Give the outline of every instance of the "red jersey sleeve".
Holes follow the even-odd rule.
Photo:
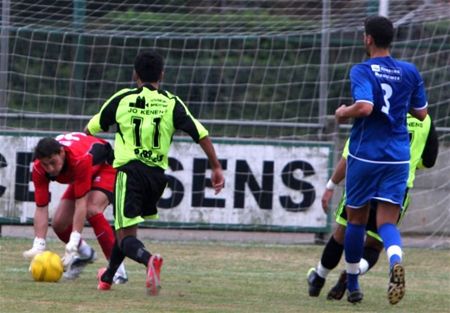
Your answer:
[[[32,181],[34,185],[35,190],[34,195],[36,205],[39,207],[47,206],[50,200],[49,185],[49,181],[44,170],[40,164],[38,160],[33,163],[32,176]]]
[[[75,198],[80,198],[87,194],[91,190],[92,182],[93,171],[92,160],[92,156],[88,154],[80,160],[75,164],[74,173],[74,180],[72,184],[73,185]]]

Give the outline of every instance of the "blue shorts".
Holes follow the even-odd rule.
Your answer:
[[[403,201],[407,185],[407,181],[409,173],[409,163],[403,163],[388,164],[380,163],[372,163],[356,159],[349,154],[347,161],[346,184],[346,205],[353,208],[357,208],[363,206],[372,199],[388,202],[401,205]]]

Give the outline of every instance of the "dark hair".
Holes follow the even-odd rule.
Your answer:
[[[367,17],[364,24],[365,30],[366,35],[371,35],[374,40],[376,46],[380,48],[388,48],[393,40],[394,34],[394,28],[392,22],[387,18],[382,16],[378,16],[374,15],[376,16],[371,16]]]
[[[55,154],[59,153],[62,146],[60,142],[51,137],[46,137],[39,140],[39,141],[34,150],[34,158],[37,159],[41,159],[46,157],[50,157]]]
[[[163,62],[164,64],[163,58],[156,52],[152,50],[148,50],[140,52],[136,57],[134,64],[134,69],[141,81],[150,83],[157,82],[160,78],[164,67]]]

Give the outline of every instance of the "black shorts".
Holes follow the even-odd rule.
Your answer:
[[[156,205],[163,193],[168,181],[163,169],[156,167],[150,167],[138,161],[132,161],[118,168],[115,183],[114,215],[115,219],[115,228],[118,229],[135,225],[146,219],[157,217],[157,209]]]

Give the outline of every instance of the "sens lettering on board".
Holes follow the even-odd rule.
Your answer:
[[[274,161],[263,161],[261,177],[256,177],[247,161],[241,159],[235,160],[234,185],[227,188],[233,188],[233,199],[213,198],[208,198],[205,193],[206,188],[212,187],[212,183],[206,172],[210,168],[207,159],[199,158],[193,158],[193,162],[191,207],[225,208],[227,201],[233,201],[233,209],[244,209],[246,205],[246,194],[249,190],[259,208],[265,210],[271,210],[274,206],[274,201],[278,201],[282,208],[290,212],[303,212],[313,205],[316,197],[315,187],[309,182],[294,176],[294,171],[301,170],[304,178],[314,175],[315,171],[311,163],[301,160],[296,160],[288,162],[279,174],[274,172]],[[31,173],[32,153],[19,151],[16,155],[15,201],[34,201],[34,192],[29,190],[29,183],[31,179]],[[185,170],[182,162],[170,156],[168,165],[173,174],[167,174],[168,184],[166,188],[170,190],[169,196],[160,200],[157,206],[163,209],[171,209],[180,205],[186,192],[183,182],[174,173]],[[280,175],[283,185],[288,189],[300,192],[303,196],[301,201],[297,202],[287,195],[274,196],[274,180],[276,175]],[[228,169],[229,161],[221,159],[221,164],[224,170]]]

